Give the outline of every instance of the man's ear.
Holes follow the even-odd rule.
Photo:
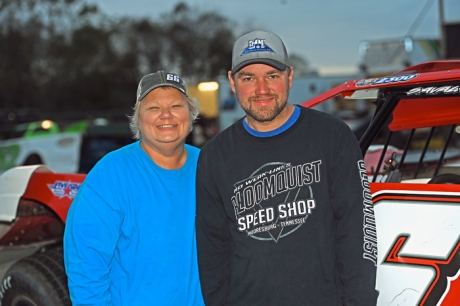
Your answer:
[[[292,87],[293,82],[294,68],[293,66],[290,66],[290,72],[288,77],[289,83],[289,89],[293,88]]]
[[[228,77],[232,92],[236,94],[235,85],[235,84],[232,73],[231,71],[228,71]]]

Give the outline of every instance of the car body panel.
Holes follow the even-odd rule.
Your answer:
[[[0,175],[0,250],[30,247],[36,249],[36,244],[44,245],[61,241],[66,218],[69,207],[86,175],[80,174],[52,173],[49,168],[40,165],[16,167],[11,169]]]
[[[29,181],[34,172],[49,172],[50,170],[46,167],[38,165],[33,166],[27,166],[14,168],[7,171],[0,176],[0,203],[1,207],[0,212],[0,221],[12,222],[16,217],[18,205],[21,198],[29,187]]]
[[[26,164],[29,156],[35,155],[39,157],[42,164],[47,165],[51,170],[67,173],[77,172],[80,158],[80,150],[82,139],[82,133],[73,132],[69,133],[55,133],[33,137],[27,137],[11,139],[0,141],[0,172],[5,171],[15,166],[20,166]]]
[[[44,203],[56,213],[63,222],[66,220],[67,212],[83,181],[86,176],[85,174],[73,174],[61,173],[44,172],[40,173],[35,173],[31,177],[28,185],[22,197],[25,199],[32,200],[42,203]]]
[[[453,290],[454,286],[460,286],[459,272],[460,266],[459,258],[460,236],[460,185],[452,184],[410,184],[388,183],[371,183],[378,238],[378,271],[376,288],[380,292],[378,305],[452,305],[447,300],[460,301],[460,291]]]

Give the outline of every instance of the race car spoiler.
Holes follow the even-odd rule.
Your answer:
[[[301,103],[302,106],[310,108],[339,95],[343,98],[348,99],[376,99],[379,90],[391,87],[423,86],[429,84],[444,83],[452,81],[460,81],[460,60],[442,60],[423,63],[412,66],[384,77],[352,80],[348,81],[329,90],[307,101]],[[446,89],[458,93],[460,88],[455,88]]]

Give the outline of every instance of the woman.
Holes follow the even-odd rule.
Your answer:
[[[138,141],[106,155],[88,174],[69,210],[64,237],[64,255],[71,299],[74,305],[203,305],[198,277],[194,226],[195,210],[195,174],[199,150],[184,143],[198,114],[197,102],[189,97],[185,82],[176,75],[161,71],[143,77],[139,84],[134,112],[130,118],[132,131]]]

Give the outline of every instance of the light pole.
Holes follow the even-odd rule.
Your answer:
[[[446,38],[444,26],[445,21],[444,18],[444,7],[443,0],[439,0],[438,2],[439,6],[440,32],[440,55],[441,59],[445,59],[446,57]]]

